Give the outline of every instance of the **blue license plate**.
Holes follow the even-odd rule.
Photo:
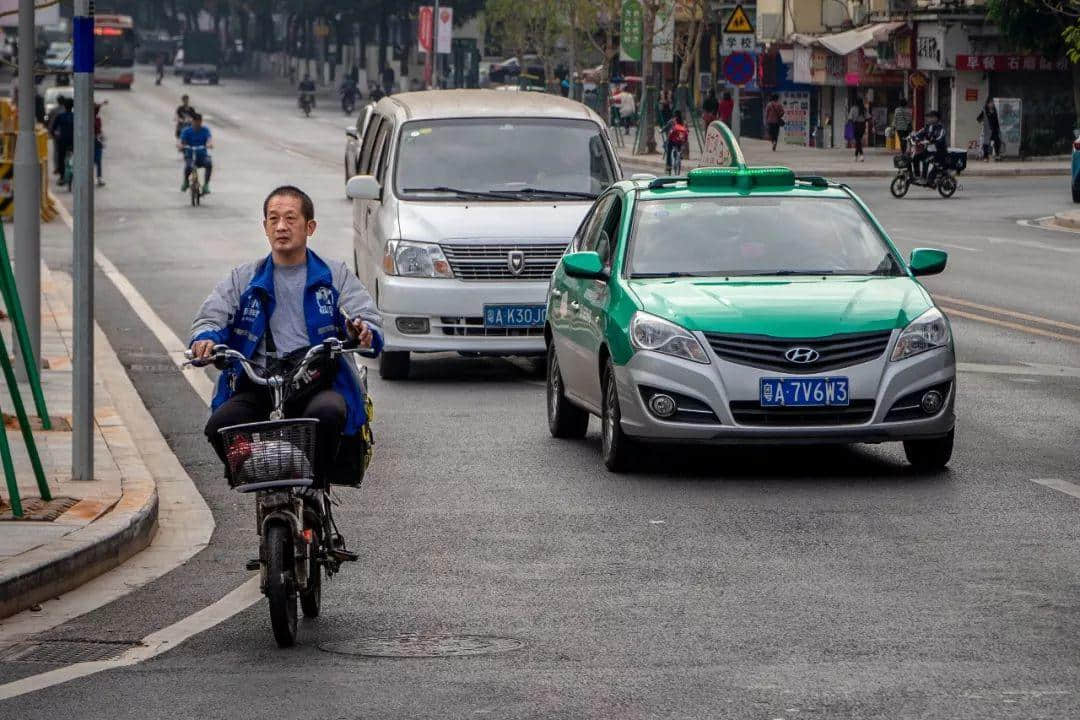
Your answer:
[[[848,378],[839,377],[829,378],[760,378],[760,405],[766,407],[804,407],[827,406],[848,406],[850,401]]]
[[[541,304],[533,305],[513,305],[484,305],[484,326],[490,328],[523,328],[543,326],[546,321],[547,307]]]

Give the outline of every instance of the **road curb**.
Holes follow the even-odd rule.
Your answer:
[[[1056,213],[1051,221],[1055,225],[1072,230],[1080,230],[1080,211],[1064,211],[1066,212]]]
[[[121,477],[121,496],[113,506],[96,520],[53,543],[49,543],[8,561],[0,574],[0,620],[67,592],[116,567],[149,545],[157,530],[159,504],[156,484],[126,426],[113,420],[102,422],[101,411],[112,413],[112,407],[95,409],[95,419]],[[131,382],[113,355],[113,350],[105,335],[95,322],[95,364],[113,380],[118,371],[126,382]]]

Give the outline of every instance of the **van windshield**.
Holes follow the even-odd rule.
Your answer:
[[[490,197],[494,199],[588,199],[599,194],[615,181],[615,172],[599,124],[585,120],[527,118],[473,118],[415,121],[404,124],[401,131],[396,163],[396,190],[401,197],[428,198]]]

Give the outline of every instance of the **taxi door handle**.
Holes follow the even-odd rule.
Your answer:
[[[561,291],[553,289],[550,294],[552,298],[557,299],[561,299],[563,295]]]
[[[572,311],[577,312],[580,310],[580,304],[577,300],[572,300],[568,303]]]

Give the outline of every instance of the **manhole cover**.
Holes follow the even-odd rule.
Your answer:
[[[105,660],[117,657],[138,643],[123,641],[45,641],[33,643],[20,643],[0,651],[0,662],[16,662],[67,665],[74,663]]]
[[[394,636],[361,638],[355,640],[325,643],[318,645],[321,650],[333,653],[357,656],[417,658],[453,657],[499,653],[520,649],[525,644],[517,639],[492,636],[468,635],[428,635],[408,633]]]

